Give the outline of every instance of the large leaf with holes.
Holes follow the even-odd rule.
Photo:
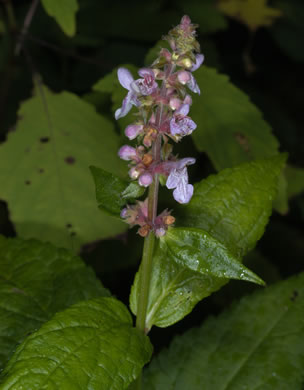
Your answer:
[[[160,390],[164,389],[180,390],[184,389],[199,390],[203,389],[214,390],[249,390],[256,389],[271,390],[275,389],[286,390],[301,390],[303,382],[304,358],[304,273],[245,298],[217,318],[211,317],[199,328],[193,329],[174,339],[168,350],[163,350],[146,371],[144,388],[148,390]]]
[[[125,229],[124,224],[104,214],[96,213],[95,192],[89,169],[89,165],[97,165],[116,174],[124,171],[117,154],[119,144],[112,123],[96,113],[95,109],[75,95],[67,92],[55,94],[44,88],[39,88],[36,96],[23,103],[19,112],[19,120],[16,131],[10,133],[6,142],[0,146],[0,198],[8,202],[10,215],[19,236],[26,238],[38,238],[76,251],[85,243],[120,233]]]
[[[234,168],[224,170],[217,174],[209,177],[196,185],[193,197],[189,204],[178,208],[177,222],[179,226],[186,226],[190,227],[189,231],[194,233],[189,242],[196,241],[197,250],[186,242],[184,236],[185,228],[172,228],[162,240],[162,248],[158,245],[154,255],[147,315],[147,325],[149,329],[153,324],[164,328],[178,321],[188,314],[198,302],[223,286],[230,278],[241,279],[246,279],[246,272],[241,276],[243,271],[241,264],[237,264],[236,260],[241,261],[243,255],[253,248],[263,233],[272,209],[272,200],[275,196],[277,189],[277,180],[285,159],[284,155],[255,162],[246,163]],[[140,269],[131,291],[130,302],[133,313],[136,313],[139,290],[138,285]],[[229,259],[233,259],[230,265],[226,263],[223,254],[227,255]],[[207,253],[211,253],[209,260],[204,257]],[[197,231],[202,228],[205,232]],[[233,264],[237,269],[229,266]],[[171,249],[172,243],[175,248]]]
[[[38,331],[29,336],[18,348],[5,369],[0,380],[2,390],[25,389],[110,389],[117,390],[126,389],[131,382],[137,377],[143,365],[149,361],[152,353],[152,347],[147,336],[133,327],[131,315],[123,304],[114,298],[107,297],[81,302],[62,312],[58,313]]]
[[[76,29],[76,13],[78,9],[78,4],[77,0],[42,0],[42,4],[46,12],[55,19],[65,33],[69,36],[75,35]]]
[[[67,250],[56,248],[50,244],[45,244],[35,240],[9,239],[0,236],[0,368],[2,366],[15,348],[28,334],[34,331],[47,321],[58,311],[62,310],[71,305],[82,300],[109,295],[95,276],[92,270],[86,266],[80,258],[72,255]]]
[[[201,95],[193,100],[193,104],[191,108],[191,116],[198,125],[197,129],[192,133],[195,144],[200,151],[206,152],[217,170],[219,170],[236,165],[249,160],[263,158],[274,155],[278,153],[278,142],[271,132],[270,126],[263,120],[261,112],[251,103],[247,95],[232,84],[229,80],[227,76],[217,73],[214,69],[203,66],[195,72],[195,77],[201,89]]]

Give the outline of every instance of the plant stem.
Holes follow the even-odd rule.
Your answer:
[[[139,282],[139,299],[138,303],[137,312],[136,327],[141,331],[147,334],[149,332],[146,328],[146,314],[147,310],[148,298],[150,283],[150,279],[152,267],[153,253],[154,250],[155,236],[153,232],[150,232],[148,236],[145,238],[144,245],[142,261],[141,266],[141,270]]]

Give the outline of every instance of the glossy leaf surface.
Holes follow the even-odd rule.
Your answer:
[[[78,257],[74,256],[65,250],[56,248],[49,244],[42,243],[35,240],[7,239],[0,235],[0,366],[2,367],[18,344],[29,334],[39,328],[42,324],[50,319],[56,312],[64,309],[73,304],[82,300],[109,295],[108,291],[104,289],[90,268],[86,267],[83,261]]]
[[[193,198],[188,205],[180,206],[178,210],[177,220],[179,227],[187,226],[205,230],[205,235],[211,238],[211,242],[219,241],[219,246],[221,253],[229,253],[229,256],[240,261],[247,252],[254,247],[257,241],[263,233],[272,209],[272,200],[275,196],[277,187],[277,179],[285,160],[284,156],[279,156],[274,158],[255,162],[246,163],[238,167],[224,170],[216,175],[211,176],[196,185]],[[163,244],[163,248],[157,247],[153,262],[153,267],[147,318],[148,327],[155,325],[162,327],[168,326],[178,321],[188,314],[198,302],[223,286],[228,280],[224,274],[225,270],[217,276],[215,272],[211,274],[211,266],[216,266],[217,263],[206,266],[204,274],[197,272],[202,258],[198,258],[200,247],[190,260],[194,262],[191,270],[182,259],[172,260]],[[132,311],[136,314],[138,287],[138,273],[132,289],[130,300]],[[183,236],[177,239],[177,245],[183,246]],[[177,248],[177,256],[183,255],[183,251]],[[173,229],[173,232],[180,232],[184,229]],[[170,242],[170,232],[167,240]]]
[[[81,302],[62,312],[58,313],[38,331],[29,336],[18,348],[8,364],[0,379],[2,390],[14,390],[22,388],[33,389],[103,389],[121,390],[126,388],[138,375],[143,365],[149,361],[152,353],[152,347],[147,336],[133,328],[131,316],[125,306],[116,299],[107,297]]]
[[[226,247],[205,231],[197,228],[171,228],[161,240],[161,244],[167,256],[172,260],[180,264],[185,267],[202,274],[220,278],[235,279],[244,280],[260,284],[264,284],[260,278],[240,263],[232,254],[227,251]]]
[[[303,321],[304,309],[304,275],[302,274],[257,292],[245,298],[217,318],[211,317],[199,328],[193,329],[180,336],[175,337],[168,350],[163,350],[146,371],[144,388],[148,390],[160,390],[164,389],[180,390],[184,389],[199,390],[203,389],[214,390],[244,390],[260,389],[301,390],[303,381],[304,357],[304,325]]]
[[[180,226],[190,226],[202,229],[221,242],[231,253],[240,258],[253,248],[262,235],[272,210],[272,202],[276,195],[278,177],[284,165],[286,156],[280,155],[272,158],[246,163],[234,168],[226,169],[216,175],[212,175],[195,186],[194,194],[189,204],[178,208],[181,215],[177,220]]]

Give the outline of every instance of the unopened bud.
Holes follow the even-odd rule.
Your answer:
[[[188,83],[191,79],[191,76],[189,72],[185,71],[180,71],[182,72],[179,72],[177,77],[178,77],[179,82],[184,85]]]
[[[180,99],[176,98],[171,98],[169,104],[172,110],[176,110],[181,106],[182,102]]]
[[[138,234],[142,237],[146,237],[149,233],[151,229],[150,225],[147,224],[143,226],[138,230]]]
[[[142,160],[142,161],[145,166],[149,166],[152,163],[153,159],[152,155],[147,153],[148,154],[145,154]]]
[[[163,221],[165,225],[171,225],[175,222],[175,218],[173,216],[169,215],[168,215],[164,217],[163,216]]]
[[[131,140],[135,139],[140,133],[143,129],[143,125],[129,125],[125,130],[125,135]]]
[[[131,179],[135,180],[139,177],[140,173],[140,172],[136,167],[132,167],[129,171],[129,175]]]
[[[128,145],[123,145],[119,150],[118,154],[120,158],[127,161],[132,160],[135,156],[136,158],[137,152],[136,154],[136,149]]]
[[[138,181],[140,185],[144,187],[148,187],[153,181],[153,176],[149,173],[144,173],[141,175],[140,176]]]
[[[159,228],[155,230],[155,233],[156,237],[162,237],[166,234],[166,230],[163,228]]]

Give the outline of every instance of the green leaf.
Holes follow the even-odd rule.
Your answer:
[[[260,278],[240,263],[232,254],[228,252],[225,246],[215,239],[205,231],[197,228],[171,228],[161,240],[161,243],[167,255],[174,261],[185,267],[202,274],[220,278],[235,279],[244,280],[264,285],[264,283]]]
[[[237,167],[225,169],[216,175],[212,175],[195,186],[194,194],[189,204],[179,208],[180,218],[176,218],[180,226],[188,226],[203,229],[220,242],[235,256],[240,258],[254,248],[257,242],[262,236],[272,210],[272,203],[277,191],[277,183],[279,175],[287,157],[283,154],[271,158],[242,164]]]
[[[83,244],[118,234],[125,230],[124,224],[104,214],[95,214],[97,210],[94,187],[88,166],[95,165],[117,174],[123,173],[124,166],[118,157],[119,138],[115,133],[112,123],[96,113],[95,109],[75,95],[67,92],[55,94],[43,87],[40,94],[23,103],[19,112],[20,119],[16,131],[10,133],[6,142],[0,146],[0,198],[8,202],[11,219],[19,236],[26,238],[36,238],[49,241],[77,252]]]
[[[143,365],[149,361],[152,353],[152,347],[147,336],[132,327],[132,319],[124,304],[113,298],[100,298],[93,300],[81,302],[62,312],[56,314],[54,318],[42,326],[40,330],[31,335],[20,345],[11,359],[1,377],[1,390],[11,390],[24,388],[39,389],[67,389],[71,390],[86,389],[110,389],[117,390],[126,389],[130,383],[136,379]]]
[[[131,182],[128,186],[122,193],[122,197],[125,199],[135,199],[141,197],[145,192],[146,188],[139,185],[138,182]]]
[[[237,165],[243,162],[272,156],[277,154],[279,145],[277,139],[272,135],[270,127],[263,119],[261,113],[249,100],[248,96],[233,85],[225,75],[219,74],[216,70],[203,66],[195,72],[195,77],[202,91],[201,95],[195,98],[191,109],[191,116],[198,126],[196,130],[192,133],[195,144],[200,151],[206,152],[217,170],[219,170]]]
[[[76,29],[76,13],[78,10],[78,4],[77,0],[42,0],[42,3],[46,12],[52,17],[53,17],[60,26],[66,35],[71,37],[75,35]]]
[[[195,186],[194,195],[190,203],[179,207],[176,220],[179,225],[203,229],[214,244],[218,241],[220,253],[228,253],[230,257],[239,260],[254,246],[263,233],[272,209],[272,200],[275,196],[277,188],[277,179],[284,161],[285,156],[277,156],[271,159],[247,163],[234,168],[224,170],[216,175],[212,175]],[[201,259],[195,258],[189,260],[199,261],[190,268],[180,259],[172,261],[166,249],[158,246],[154,255],[149,299],[147,313],[147,324],[149,328],[153,325],[164,327],[169,326],[178,321],[188,314],[198,302],[220,288],[228,282],[227,278],[217,277],[215,272],[211,273],[211,266],[206,266],[208,273],[200,274],[196,268],[200,263]],[[131,292],[130,303],[133,314],[137,311],[138,284],[139,274],[138,272]],[[176,239],[178,245],[183,245],[182,237]],[[177,251],[177,256],[182,256],[184,251]],[[175,228],[172,232],[177,231],[183,232]],[[170,241],[170,229],[168,239]],[[217,265],[211,263],[212,267]]]
[[[109,295],[95,276],[92,270],[86,266],[80,258],[72,255],[67,250],[55,248],[50,244],[41,243],[35,240],[9,239],[0,236],[0,360],[0,367],[2,367],[17,345],[30,333],[39,328],[42,324],[50,319],[56,312],[64,309],[73,304],[86,299]]]
[[[304,273],[244,298],[237,304],[217,318],[211,317],[199,328],[193,329],[175,338],[168,349],[161,352],[149,367],[145,374],[144,388],[148,390],[159,390],[166,389],[179,390],[184,389],[199,390],[203,389],[214,390],[227,390],[260,389],[301,390],[303,381],[304,357],[304,326],[303,322],[304,310]]]
[[[119,216],[121,209],[125,203],[125,201],[122,196],[122,193],[125,189],[128,184],[128,182],[121,179],[117,176],[105,171],[102,169],[92,166],[90,168],[92,175],[94,179],[96,190],[96,198],[98,203],[98,207],[103,210],[114,216]]]
[[[288,193],[288,197],[291,198],[300,194],[304,191],[304,169],[295,166],[287,165],[286,170],[286,174],[288,185],[287,191]]]

